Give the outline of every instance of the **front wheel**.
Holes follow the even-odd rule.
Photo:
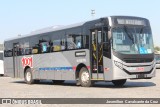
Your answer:
[[[126,79],[121,79],[123,80],[112,80],[112,82],[115,86],[119,87],[123,86],[126,82]]]
[[[28,84],[33,84],[34,81],[33,78],[31,70],[31,68],[28,68],[25,73],[25,82]]]
[[[82,67],[79,74],[79,80],[82,87],[88,87],[92,86],[92,83],[90,79],[90,75],[87,68],[86,67]]]

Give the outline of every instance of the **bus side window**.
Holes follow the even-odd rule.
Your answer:
[[[36,46],[33,46],[32,50],[32,54],[36,54],[40,53],[40,48],[38,44],[34,45]]]
[[[107,32],[103,32],[103,50],[107,52],[109,51],[108,48],[109,43],[108,45],[109,40],[108,42],[108,37]]]
[[[75,49],[79,49],[83,48],[82,37],[82,35],[72,34],[68,35],[67,36],[67,49],[70,50]]]
[[[53,44],[52,47],[52,51],[60,51],[61,49],[61,41],[59,40],[55,40],[51,43]]]
[[[19,55],[24,55],[24,49],[23,48],[19,48]]]
[[[108,38],[108,33],[109,32],[105,31],[103,33],[103,52],[104,56],[109,57],[107,58],[111,58],[111,49],[110,40]]]
[[[77,35],[75,38],[76,49],[77,48],[78,49],[82,48],[82,36],[81,35]]]
[[[49,43],[47,42],[43,42],[39,45],[41,46],[41,51],[42,53],[46,53],[49,52]]]
[[[12,49],[10,50],[5,50],[4,52],[4,56],[7,57],[12,57],[13,56],[13,52]]]
[[[76,44],[73,42],[75,41],[73,37],[71,36],[73,35],[67,35],[67,49],[69,50],[76,49]]]
[[[32,49],[30,48],[25,48],[24,51],[25,51],[25,55],[30,55],[32,53]]]
[[[82,36],[83,40],[83,48],[88,49],[89,49],[89,35],[84,35]]]
[[[65,50],[66,49],[65,45],[66,46],[65,44],[65,42],[66,44],[65,39],[62,39],[60,44],[61,46],[61,50]]]

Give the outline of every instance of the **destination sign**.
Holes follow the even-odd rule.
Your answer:
[[[117,18],[117,23],[120,24],[134,25],[145,25],[145,24],[144,20],[132,19],[123,19]]]

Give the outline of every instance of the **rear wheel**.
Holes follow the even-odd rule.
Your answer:
[[[121,79],[123,80],[112,80],[112,82],[115,86],[119,87],[123,86],[126,82],[126,79]]]
[[[79,74],[79,80],[82,87],[88,87],[92,86],[92,83],[90,79],[90,75],[87,68],[86,67],[82,67]]]
[[[0,74],[0,76],[4,76],[4,74]]]
[[[33,84],[34,81],[33,78],[31,70],[31,68],[28,68],[25,73],[25,82],[28,84]]]

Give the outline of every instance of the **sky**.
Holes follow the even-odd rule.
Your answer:
[[[10,38],[15,37],[19,35],[24,35],[36,30],[47,27],[57,25],[67,25],[71,24],[85,21],[94,19],[91,15],[91,10],[95,9],[95,14],[94,18],[106,17],[107,16],[118,15],[137,16],[146,18],[150,20],[153,36],[155,46],[160,46],[160,11],[160,0],[0,0],[0,43],[3,43],[4,40]]]

